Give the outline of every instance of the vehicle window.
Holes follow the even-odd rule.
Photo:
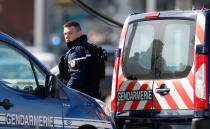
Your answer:
[[[46,74],[42,71],[44,70],[39,69],[41,68],[39,67],[34,63],[33,64],[35,71],[38,81],[39,85],[44,86],[45,86]]]
[[[123,71],[126,77],[133,77],[143,79],[148,79],[155,78],[153,79],[166,78],[178,78],[182,77],[187,76],[192,66],[193,58],[195,30],[195,22],[190,20],[174,19],[169,20],[166,19],[162,20],[155,20],[135,22],[130,24],[127,31],[123,53]]]
[[[141,26],[138,24],[133,24],[133,25],[129,27],[128,32],[134,37],[129,37],[127,42],[132,42],[132,44],[128,50],[131,50],[126,54],[128,55],[127,65],[126,67],[128,71],[134,74],[144,73],[145,74],[151,73],[151,68],[152,52],[152,45],[154,38],[154,27],[150,26],[152,25],[147,25]]]
[[[170,24],[166,26],[164,35],[163,36],[164,39],[163,40],[164,45],[162,53],[162,56],[165,61],[165,65],[164,65],[162,70],[165,72],[175,72],[184,71],[188,65],[189,51],[189,46],[193,47],[193,43],[192,45],[190,45],[191,41],[190,34],[190,25],[188,24]],[[182,56],[185,55],[187,56]]]
[[[37,87],[34,74],[28,57],[18,49],[8,45],[6,43],[2,42],[0,42],[0,82],[4,84],[9,87],[19,91],[22,91],[27,93],[34,94]],[[35,65],[34,69],[35,69],[38,80],[38,82],[41,84],[39,85],[44,85],[44,79],[46,75]]]

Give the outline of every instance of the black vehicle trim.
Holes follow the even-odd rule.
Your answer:
[[[210,55],[210,50],[209,46],[210,42],[210,36],[209,38],[210,32],[209,28],[210,30],[210,23],[209,25],[210,19],[210,11],[207,12],[205,12],[206,18],[206,23],[205,30],[206,28],[205,35],[205,39],[204,37],[205,43],[205,45],[208,49],[208,55]],[[208,117],[210,120],[210,81],[208,81],[208,97],[207,95],[208,99]],[[207,71],[208,80],[210,80],[210,74],[209,76],[210,68],[209,70],[210,66],[210,56],[208,56],[208,73]]]
[[[144,118],[172,118],[172,119],[176,118],[180,119],[187,118],[194,118],[195,110],[189,110],[183,109],[173,110],[167,109],[169,110],[144,110],[128,111],[122,111],[116,112],[116,117],[129,119],[132,118],[141,118],[139,119]],[[200,110],[199,113],[201,114],[205,114],[206,111]]]
[[[33,65],[31,57],[29,57],[30,64],[32,68],[32,69],[35,79],[37,86],[39,86],[39,82],[34,68],[34,65]]]
[[[179,17],[158,17],[154,18],[148,18],[140,19],[130,20],[132,21],[128,22],[128,26],[133,23],[136,22],[148,21],[153,20],[186,20],[195,21],[197,20],[193,18]]]

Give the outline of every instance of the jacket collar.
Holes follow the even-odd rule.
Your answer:
[[[82,46],[80,45],[87,42],[87,36],[86,35],[82,35],[82,36],[78,38],[73,41],[67,43],[67,47],[70,49],[74,46]]]

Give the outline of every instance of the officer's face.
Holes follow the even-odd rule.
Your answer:
[[[64,27],[64,36],[66,43],[73,41],[82,35],[82,32],[77,30],[74,26],[70,26],[72,27]]]

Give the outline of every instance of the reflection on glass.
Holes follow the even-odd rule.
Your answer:
[[[4,84],[8,86],[17,90],[24,91],[24,92],[33,93],[36,87],[36,83],[34,77],[33,71],[32,70],[31,65],[28,58],[20,51],[19,50],[7,45],[2,42],[0,44],[0,81]]]
[[[140,72],[140,73],[147,72],[145,73],[150,73],[151,69],[151,62],[152,46],[154,35],[154,29],[151,25],[147,25],[143,26],[138,25],[135,29],[136,32],[135,33],[133,37],[132,42],[131,50],[128,57],[127,67],[128,71],[131,71],[132,73],[136,73],[136,74]],[[143,60],[145,61],[142,61]]]
[[[162,56],[166,61],[166,63],[167,67],[165,67],[162,69],[166,72],[173,72],[182,71],[187,67],[188,63],[188,57],[190,41],[190,25],[188,24],[170,24],[168,25],[167,25],[165,30],[163,42],[164,42],[164,47]],[[187,56],[184,56],[185,55]]]

